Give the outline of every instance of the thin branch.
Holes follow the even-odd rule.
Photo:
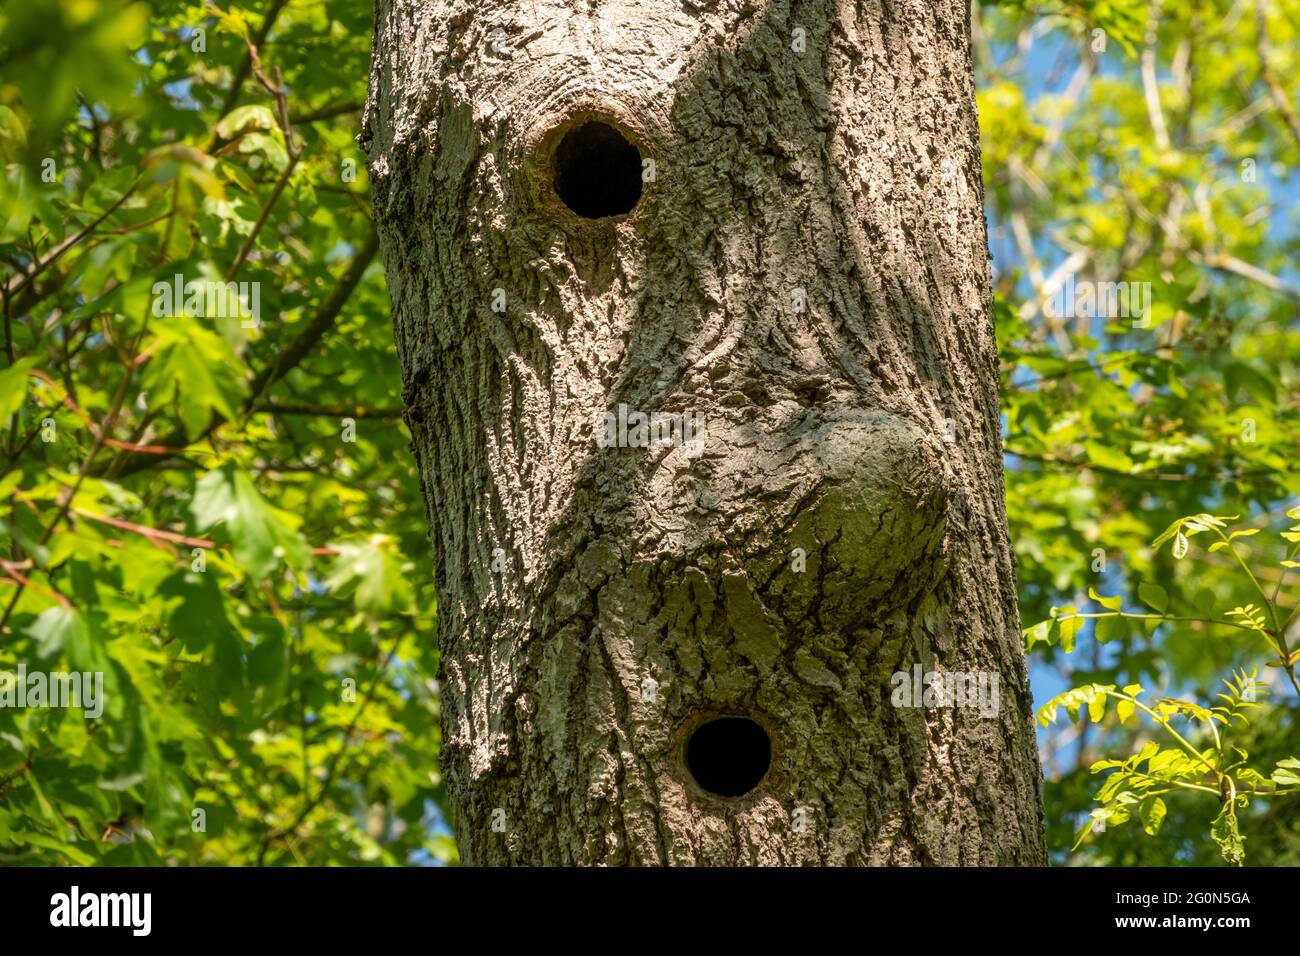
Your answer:
[[[1152,0],[1146,28],[1145,44],[1141,57],[1141,71],[1145,100],[1150,122],[1157,145],[1161,150],[1168,150],[1171,145],[1159,98],[1159,89],[1156,72],[1156,49],[1162,0]]]
[[[1285,89],[1272,71],[1269,62],[1269,48],[1267,36],[1266,7],[1265,0],[1256,0],[1255,10],[1256,18],[1257,50],[1260,63],[1260,73],[1275,107],[1282,116],[1297,143],[1300,144],[1300,119],[1292,105]]]
[[[281,12],[287,4],[288,0],[273,0],[256,33],[248,40],[250,48],[237,68],[231,84],[221,105],[218,115],[222,118],[233,109],[242,91],[242,87],[251,74],[257,49],[265,43],[270,31]]]
[[[372,225],[347,270],[330,296],[321,306],[312,320],[290,345],[280,352],[272,363],[263,369],[253,380],[245,407],[252,408],[269,388],[300,363],[333,325],[338,315],[378,251],[379,245],[378,237]]]
[[[1221,481],[1260,478],[1278,475],[1277,471],[1266,469],[1236,472],[1226,471],[1214,474],[1158,473],[1132,473],[1095,464],[1091,462],[1065,459],[1054,456],[1017,451],[1013,447],[1007,446],[1006,453],[1020,459],[1058,468],[1089,471],[1129,480],[1142,481],[1190,482],[1199,481]]]
[[[404,632],[400,629],[390,649],[372,676],[365,695],[345,730],[343,744],[331,757],[326,767],[325,777],[314,797],[309,798],[288,826],[268,831],[263,835],[257,863],[261,866],[273,842],[294,832],[320,804],[329,792],[343,756],[348,752],[348,745],[353,737],[360,719],[373,698],[380,679],[391,663]]]
[[[321,120],[330,119],[343,115],[360,112],[363,104],[356,102],[343,102],[325,106],[307,112],[291,114],[290,119],[295,124],[310,124]]]
[[[400,419],[404,413],[401,409],[331,406],[323,406],[299,404],[285,404],[268,401],[255,405],[253,411],[284,415],[315,416],[333,418],[378,419]]]
[[[77,233],[60,243],[44,256],[31,271],[11,278],[6,287],[7,296],[12,297],[23,291],[47,268],[90,235],[122,205],[134,192],[139,181],[138,179],[124,191],[122,195],[94,220]]]
[[[1300,301],[1300,288],[1288,284],[1278,277],[1258,267],[1225,253],[1220,253],[1202,257],[1189,254],[1189,258],[1195,261],[1199,258],[1209,268],[1233,274],[1253,281],[1271,290]]]

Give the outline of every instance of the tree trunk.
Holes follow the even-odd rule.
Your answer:
[[[445,771],[462,859],[470,864],[1044,864],[1040,780],[1004,510],[996,359],[966,3],[955,0],[770,1],[614,0],[379,0],[364,132],[413,441],[437,565]],[[953,700],[961,674],[985,692]]]

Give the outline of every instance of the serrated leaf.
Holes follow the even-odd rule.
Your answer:
[[[258,492],[246,474],[231,464],[207,473],[197,482],[190,510],[200,528],[206,530],[218,525],[224,526],[229,535],[235,560],[254,580],[261,580],[282,561],[292,568],[301,569],[307,564],[307,548],[298,534],[285,523]]]
[[[401,555],[396,549],[394,539],[377,535],[363,542],[339,545],[339,555],[325,582],[330,589],[340,590],[356,582],[355,600],[358,610],[378,618],[393,612],[406,610],[412,602],[412,592],[401,563]]]
[[[84,620],[74,608],[57,605],[42,612],[26,629],[26,633],[36,641],[36,652],[41,659],[48,659],[62,654],[74,658],[84,656],[81,652],[88,637]]]
[[[155,405],[175,401],[188,434],[198,436],[215,413],[233,420],[246,392],[246,366],[222,336],[202,326],[197,319],[176,319],[177,324],[161,326],[155,351],[146,369],[143,386]]]

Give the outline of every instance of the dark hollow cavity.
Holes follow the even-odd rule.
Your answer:
[[[554,188],[561,201],[572,211],[583,218],[596,219],[628,213],[635,207],[642,194],[642,164],[640,151],[618,131],[607,123],[592,120],[570,130],[563,137],[554,154]]]
[[[771,761],[771,742],[765,729],[753,720],[741,717],[723,717],[706,722],[694,730],[686,745],[686,766],[697,785],[707,793],[722,797],[738,797],[747,794],[759,785],[767,774]]]

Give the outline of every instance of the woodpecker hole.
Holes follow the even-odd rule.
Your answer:
[[[688,771],[699,788],[709,795],[727,798],[741,797],[753,791],[765,779],[771,763],[771,741],[767,732],[760,724],[748,718],[731,716],[712,719],[695,728],[686,743],[685,760]]]
[[[566,132],[554,151],[554,189],[561,201],[573,212],[582,218],[595,219],[626,214],[636,206],[642,194],[642,161],[640,151],[623,134],[607,123],[590,119]]]

